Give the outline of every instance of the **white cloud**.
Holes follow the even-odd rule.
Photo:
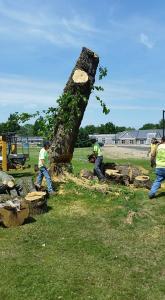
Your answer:
[[[23,106],[29,110],[37,109],[42,109],[42,107],[49,106],[55,106],[57,97],[62,93],[63,87],[61,83],[50,82],[38,80],[31,79],[20,76],[7,76],[0,75],[0,105],[5,106],[9,106],[20,105],[21,110]]]
[[[36,107],[37,104],[41,106],[46,105],[47,107],[51,105],[55,105],[55,101],[62,92],[64,87],[64,83],[60,82],[47,81],[24,77],[25,76],[11,75],[13,76],[0,74],[0,104],[3,105],[23,105],[31,109]],[[139,109],[150,109],[148,110],[160,109],[161,105],[163,108],[164,98],[164,87],[159,86],[158,88],[154,87],[153,91],[150,86],[146,86],[142,80],[129,80],[119,81],[111,80],[104,85],[104,91],[101,96],[109,106],[114,108]],[[94,95],[92,95],[89,105],[96,106],[96,102],[94,99]],[[158,105],[158,107],[154,106],[156,100]]]
[[[42,80],[38,80],[22,76],[14,75],[13,76],[0,74],[0,103],[1,111],[0,122],[8,116],[9,112],[21,111],[32,112],[39,110],[47,109],[48,107],[56,105],[56,100],[63,90],[64,86],[63,82],[57,82]],[[142,80],[130,80],[118,81],[111,80],[104,85],[105,90],[101,97],[111,109],[111,117],[113,116],[113,112],[119,112],[124,111],[124,115],[130,111],[136,112],[140,114],[146,112],[146,116],[154,112],[158,114],[164,108],[164,86],[153,90],[149,86],[145,86]],[[83,124],[89,124],[89,120],[94,124],[99,117],[102,123],[100,115],[103,116],[101,112],[102,110],[99,103],[98,103],[92,94],[85,114]],[[92,117],[89,117],[91,110],[92,112]],[[103,118],[108,121],[109,117]]]
[[[74,47],[79,47],[87,41],[90,35],[99,31],[96,27],[92,25],[90,21],[86,18],[74,12],[69,17],[65,16],[60,17],[60,16],[54,13],[53,14],[49,11],[45,11],[41,8],[36,12],[34,8],[32,11],[29,7],[26,11],[22,9],[17,7],[17,10],[14,6],[5,4],[0,1],[0,34],[7,34],[13,38],[17,40],[32,39],[36,42],[36,38],[41,42],[46,41],[52,44],[65,47],[71,46]]]
[[[148,48],[151,49],[153,48],[154,44],[149,38],[146,34],[142,33],[140,35],[140,43],[141,43]]]

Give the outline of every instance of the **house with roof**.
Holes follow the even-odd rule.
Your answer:
[[[96,138],[98,142],[102,143],[105,145],[117,144],[122,145],[122,144],[129,145],[148,145],[151,143],[151,139],[153,138],[157,138],[160,141],[163,135],[163,129],[152,129],[150,130],[134,130],[126,131],[115,134],[95,134],[89,135],[89,138]]]

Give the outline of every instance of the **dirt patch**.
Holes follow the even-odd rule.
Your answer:
[[[107,146],[103,148],[103,153],[105,157],[110,158],[126,159],[127,158],[142,158],[147,159],[147,154],[148,150],[147,146],[146,149],[134,148],[121,147],[119,146],[113,145],[111,146]]]

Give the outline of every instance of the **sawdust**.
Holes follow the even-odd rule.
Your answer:
[[[58,195],[66,195],[67,194],[65,189],[63,188],[65,187],[60,187],[60,189],[58,191]]]
[[[165,189],[165,183],[162,183],[161,186],[162,189]]]
[[[66,195],[70,194],[74,195],[72,194],[80,196],[84,194],[77,190],[67,190],[63,187],[65,186],[60,186],[60,187],[57,192],[58,195]]]
[[[127,217],[124,222],[125,223],[131,225],[133,222],[133,218],[134,218],[136,214],[137,213],[133,211],[129,211]]]
[[[53,175],[51,178],[54,183],[65,183],[66,181],[65,175],[57,175],[59,176]]]
[[[72,175],[68,173],[66,173],[66,178],[71,181],[80,186],[87,189],[100,192],[104,193],[108,194],[106,193],[111,193],[112,191],[110,186],[106,183],[94,183],[94,184],[87,179],[83,178],[83,180],[81,177],[81,179],[77,177],[75,177]],[[114,190],[113,191],[114,193]]]
[[[103,147],[103,155],[108,158],[119,158],[117,159],[138,158],[149,159],[147,156],[148,151],[148,147],[145,148],[147,149],[140,149],[138,146],[137,148],[133,147],[130,146],[130,147],[114,145],[110,145],[112,146],[107,146]]]

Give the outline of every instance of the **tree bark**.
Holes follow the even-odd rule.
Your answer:
[[[12,176],[7,174],[6,172],[0,171],[0,185],[2,184],[8,186],[9,188],[13,188],[15,184],[15,180]]]
[[[25,200],[25,201],[28,205],[29,209],[29,213],[30,217],[39,214],[43,214],[41,213],[47,212],[47,193],[45,192],[40,191],[36,192],[38,191],[34,192],[31,192],[26,195]]]
[[[68,104],[64,103],[59,107],[57,118],[58,122],[54,125],[54,134],[51,149],[51,163],[70,163],[73,155],[75,143],[77,138],[79,129],[91,92],[93,85],[95,81],[95,76],[97,68],[99,61],[99,57],[92,51],[86,48],[83,48],[79,58],[77,61],[75,66],[66,85],[64,89],[63,96],[69,93],[75,101],[71,103],[72,99]],[[63,117],[65,115],[69,119],[66,121]]]
[[[14,227],[22,225],[24,222],[29,216],[29,208],[27,204],[26,204],[24,200],[16,200],[14,201],[10,200],[0,204],[0,222],[3,223],[4,226],[9,228],[10,227]],[[16,204],[15,206],[15,201],[19,204],[19,208],[18,210]]]
[[[34,186],[33,180],[31,176],[24,176],[26,177],[19,178],[17,181],[17,186],[20,186],[21,190],[20,194],[23,198],[24,197],[30,192],[34,192],[36,191],[35,184]]]

